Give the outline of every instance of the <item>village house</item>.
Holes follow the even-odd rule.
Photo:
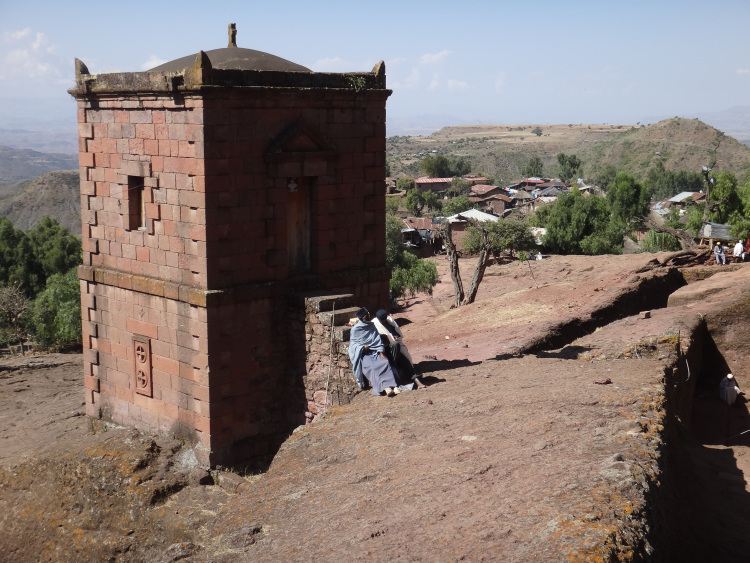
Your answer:
[[[439,229],[440,223],[438,219],[423,217],[409,217],[403,220],[405,226],[402,229],[402,234],[405,245],[418,256],[422,258],[431,256],[439,252],[442,247],[442,237]]]
[[[451,186],[452,178],[439,178],[419,177],[414,180],[415,186],[418,189],[423,192],[428,191],[432,191],[438,194],[444,194]]]
[[[688,204],[697,203],[705,201],[705,193],[701,192],[682,192],[666,200],[671,203],[671,206],[675,206],[682,210],[686,208]]]
[[[443,222],[448,221],[451,225],[451,238],[457,249],[463,249],[463,240],[466,236],[466,232],[472,221],[481,222],[496,222],[500,220],[499,217],[474,209],[470,209],[446,218],[442,218]]]

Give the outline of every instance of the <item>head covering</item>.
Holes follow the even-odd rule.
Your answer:
[[[730,373],[726,375],[727,379],[733,379],[733,375]]]
[[[356,316],[358,319],[362,319],[366,316],[369,315],[369,311],[366,308],[362,307],[356,312]]]
[[[377,318],[381,321],[385,321],[387,317],[387,311],[383,309],[381,309],[376,312],[376,318]]]

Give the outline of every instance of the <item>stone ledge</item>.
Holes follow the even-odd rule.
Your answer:
[[[78,267],[78,278],[86,281],[138,292],[158,297],[165,297],[197,306],[204,307],[215,304],[223,290],[210,290],[175,283],[143,276],[116,271],[98,267],[82,265]]]
[[[338,327],[346,324],[351,318],[355,316],[358,309],[358,307],[348,307],[350,308],[341,309],[334,312],[322,312],[317,314],[320,321],[324,326],[329,327],[333,324],[334,326]]]
[[[327,292],[308,292],[300,294],[300,298],[304,301],[305,307],[316,313],[332,311],[334,306],[338,309],[348,308],[353,306],[353,294],[331,294]]]

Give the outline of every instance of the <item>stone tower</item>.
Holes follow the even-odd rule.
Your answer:
[[[351,294],[357,303],[374,307],[387,303],[389,272],[385,267],[385,104],[389,95],[382,61],[371,72],[319,73],[266,53],[236,47],[231,25],[229,46],[184,57],[145,72],[92,75],[81,61],[76,60],[76,84],[69,92],[77,99],[78,112],[84,265],[80,268],[87,414],[150,431],[171,432],[194,438],[201,463],[212,465],[272,454],[291,429],[305,421],[306,401],[303,358],[310,335],[290,321],[296,309],[304,309],[304,294]]]

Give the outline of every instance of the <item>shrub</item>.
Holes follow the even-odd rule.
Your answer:
[[[80,286],[75,267],[71,268],[66,274],[54,274],[47,280],[46,289],[40,293],[34,303],[32,318],[34,333],[40,347],[45,348],[63,348],[81,344],[81,323]]]
[[[437,269],[434,263],[430,261],[420,259],[413,254],[407,251],[403,251],[399,261],[399,265],[394,269],[390,282],[390,287],[392,298],[398,298],[407,294],[412,295],[418,292],[424,292],[431,295],[434,287],[438,281],[438,276]]]
[[[655,232],[652,228],[643,240],[640,245],[642,249],[648,252],[671,251],[677,251],[681,249],[681,246],[677,238],[668,233]]]

